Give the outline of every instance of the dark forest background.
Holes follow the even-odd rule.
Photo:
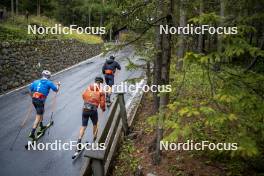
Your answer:
[[[165,85],[172,84],[173,92],[160,94],[153,93],[154,108],[156,115],[149,117],[149,123],[156,135],[155,140],[150,144],[152,151],[154,164],[159,164],[163,158],[158,146],[160,140],[175,141],[183,141],[190,139],[195,141],[208,140],[214,142],[232,142],[238,143],[238,151],[206,151],[192,154],[197,155],[203,155],[214,161],[216,160],[224,165],[229,175],[260,175],[264,173],[264,61],[264,0],[238,0],[234,1],[220,0],[86,0],[1,0],[0,5],[2,9],[6,8],[9,16],[20,15],[25,15],[28,10],[29,15],[42,16],[55,19],[65,25],[74,24],[81,26],[106,26],[108,33],[103,37],[108,39],[110,35],[114,36],[120,31],[126,31],[122,38],[122,43],[118,45],[112,45],[113,49],[131,44],[146,63],[145,65],[136,65],[131,62],[129,69],[135,69],[142,66],[146,71],[149,84]],[[215,34],[193,35],[167,35],[159,33],[159,25],[184,26],[188,23],[197,25],[208,24],[212,26],[238,26],[238,35],[219,35]]]

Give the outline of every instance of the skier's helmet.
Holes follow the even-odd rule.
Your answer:
[[[104,81],[102,77],[96,77],[95,80],[95,82],[98,82],[103,83]]]
[[[47,70],[45,70],[42,72],[42,76],[48,79],[51,77],[51,72]]]

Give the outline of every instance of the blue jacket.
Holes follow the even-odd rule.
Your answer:
[[[41,93],[47,97],[49,93],[50,88],[51,89],[56,92],[58,91],[58,89],[56,85],[51,81],[47,79],[43,78],[38,80],[37,80],[32,83],[31,83],[29,88],[31,92],[32,93],[36,92]]]

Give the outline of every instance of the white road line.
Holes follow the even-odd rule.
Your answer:
[[[92,61],[103,55],[103,53],[100,54],[95,56],[91,58],[89,58],[85,60],[74,65],[60,71],[53,74],[51,75],[53,76],[57,75],[69,70],[77,67],[86,63],[90,61]],[[0,96],[1,99],[2,97],[8,95],[12,93],[20,90],[25,88],[26,87],[27,87],[31,84],[27,84],[27,85],[22,86],[18,88],[12,90],[8,92],[1,95]]]

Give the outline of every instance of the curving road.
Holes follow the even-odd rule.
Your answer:
[[[31,113],[14,146],[12,152],[9,149],[19,129],[20,125],[24,119],[31,104],[31,99],[26,93],[28,89],[24,88],[0,97],[0,176],[36,176],[34,175],[42,176],[46,175],[51,176],[72,176],[79,175],[82,164],[82,156],[74,162],[72,162],[71,157],[73,153],[71,150],[67,151],[62,150],[58,151],[27,151],[24,147],[28,139],[27,137],[31,128],[34,119],[35,113],[34,111]],[[60,139],[62,143],[76,140],[81,122],[81,115],[82,101],[81,94],[88,84],[93,82],[95,77],[101,75],[101,68],[105,60],[109,55],[103,56],[99,56],[89,59],[82,64],[58,74],[52,78],[55,81],[60,81],[62,84],[61,89],[58,95],[56,110],[54,114],[54,126],[50,128],[49,136],[47,132],[40,142],[53,142]],[[117,60],[123,69],[116,75],[116,83],[123,81],[129,78],[135,78],[142,75],[142,71],[128,71],[124,68],[127,63],[125,58],[133,55],[134,53],[131,48],[127,48],[115,53]],[[44,122],[48,121],[50,117],[52,109],[51,103],[54,93],[50,93],[46,103],[45,110]],[[101,131],[105,124],[108,111],[103,113],[99,110],[99,134]],[[92,127],[90,121],[84,139],[91,141]],[[128,100],[131,96],[127,93],[124,99]]]

